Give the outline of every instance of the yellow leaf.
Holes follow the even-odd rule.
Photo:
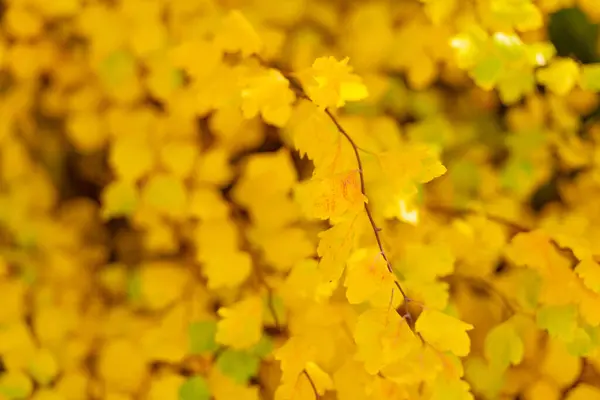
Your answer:
[[[4,326],[0,330],[0,353],[7,370],[11,371],[25,369],[36,353],[34,338],[31,331],[22,319],[18,322],[14,322]],[[56,329],[59,330],[64,323],[66,318],[58,312],[50,316],[41,310],[37,311],[34,315],[35,333],[38,339],[43,343],[47,343],[47,330],[51,331]],[[44,318],[45,314],[56,319],[53,322],[51,318]],[[45,319],[45,324],[40,324],[40,319]]]
[[[282,381],[287,383],[294,382],[304,369],[307,363],[315,359],[317,352],[317,345],[311,341],[312,337],[293,335],[285,342],[285,344],[274,352],[274,356],[276,360],[281,361]]]
[[[340,135],[332,121],[311,102],[302,99],[294,109],[290,118],[287,128],[290,132],[295,147],[301,156],[306,156],[313,161],[316,167],[323,165],[325,160],[337,141],[341,140]]]
[[[538,370],[542,375],[552,379],[561,389],[565,389],[572,385],[577,379],[581,372],[583,366],[581,358],[570,354],[564,342],[551,338],[547,342],[543,354],[543,358],[538,365]]]
[[[322,57],[315,60],[312,67],[302,72],[300,76],[308,95],[317,106],[323,109],[328,108],[335,108],[344,106],[347,101],[356,101],[364,99],[368,96],[368,91],[361,78],[353,73],[351,68],[348,64],[349,58],[339,61],[332,57]]]
[[[339,400],[367,400],[367,388],[373,379],[371,375],[367,374],[362,363],[350,358],[333,374],[333,379],[335,384],[337,395]]]
[[[411,348],[407,355],[387,366],[382,370],[382,374],[392,381],[402,385],[413,385],[422,382],[433,382],[438,375],[442,372],[444,367],[438,352],[428,345],[423,344],[418,340],[415,345],[411,344]]]
[[[33,384],[28,376],[24,373],[20,371],[5,371],[0,376],[0,395],[5,396],[7,400],[13,400],[28,399],[33,391]]]
[[[202,220],[210,220],[208,219],[219,220],[226,219],[229,214],[229,206],[217,189],[212,187],[202,187],[194,189],[190,194],[189,205],[189,216],[196,217]]]
[[[222,55],[219,49],[214,42],[204,39],[194,39],[196,38],[183,41],[171,50],[169,54],[169,59],[173,65],[182,69],[191,76],[197,79],[202,79],[208,77],[217,67],[221,61]]]
[[[146,375],[146,362],[139,347],[131,341],[124,339],[114,339],[103,345],[99,352],[97,369],[99,376],[103,381],[108,389],[120,391],[133,394],[140,388]]]
[[[142,177],[150,171],[156,162],[156,156],[154,151],[151,147],[146,136],[141,134],[132,133],[122,137],[118,137],[110,148],[109,163],[117,175],[119,177],[125,180],[134,181]]]
[[[337,174],[329,178],[319,179],[314,178],[306,182],[301,183],[296,190],[296,199],[303,208],[305,213],[309,218],[328,219],[335,219],[341,217],[347,213],[356,213],[361,211],[367,198],[362,194],[361,188],[359,171],[352,170]]]
[[[67,371],[62,374],[59,381],[55,384],[55,390],[68,400],[85,400],[88,383],[89,378],[83,372],[76,370]]]
[[[162,165],[171,173],[181,179],[188,177],[193,169],[196,158],[198,154],[197,144],[193,142],[170,141],[161,147],[159,155]]]
[[[329,229],[319,233],[320,240],[318,245],[317,252],[320,257],[319,268],[323,280],[327,282],[338,280],[342,274],[348,259],[355,246],[358,235],[357,229],[358,225],[358,215],[352,218],[346,219],[337,223]]]
[[[446,379],[439,377],[434,383],[431,388],[432,392],[430,399],[433,400],[474,400],[473,396],[470,392],[470,387],[468,383],[462,380],[456,379]]]
[[[157,174],[152,176],[148,182],[144,186],[142,190],[142,200],[144,204],[164,215],[174,218],[178,218],[183,217],[186,209],[187,201],[187,192],[181,179],[174,175],[170,174]]]
[[[245,298],[229,307],[223,307],[219,309],[218,313],[221,318],[217,325],[216,341],[221,344],[237,349],[247,349],[258,343],[262,335],[263,325],[263,303],[261,297],[254,295],[249,297]]]
[[[237,287],[245,281],[251,273],[252,267],[252,263],[250,254],[240,251],[230,252],[216,253],[205,259],[202,269],[203,274],[208,278],[208,288],[212,290],[217,289],[231,287]]]
[[[439,281],[430,281],[414,280],[402,280],[401,285],[411,299],[424,305],[436,309],[445,309],[448,304],[449,296],[449,285],[447,282]]]
[[[190,276],[188,271],[182,266],[169,262],[161,262],[157,261],[155,262],[147,263],[141,267],[140,274],[141,295],[145,306],[152,310],[156,310],[163,309],[172,304],[184,295],[184,286],[189,282]]]
[[[300,374],[294,381],[288,382],[284,382],[275,390],[274,400],[317,400],[317,396],[309,378],[304,374]]]
[[[264,256],[266,262],[278,270],[285,271],[289,270],[294,264],[314,254],[314,243],[308,239],[305,231],[300,228],[291,227],[275,230],[259,229],[251,230],[249,236],[254,243],[258,244]]]
[[[37,390],[31,400],[68,400],[63,395],[56,391],[52,389],[40,389],[42,390]]]
[[[432,281],[439,277],[447,276],[454,271],[455,258],[447,245],[443,244],[429,244],[413,243],[407,245],[403,252],[401,263],[395,265],[398,270],[406,280],[419,281],[423,282]]]
[[[539,379],[532,384],[528,386],[524,393],[524,400],[557,400],[561,399],[561,393],[559,387],[555,383],[548,379]],[[585,397],[586,399],[589,397]]]
[[[551,64],[547,67],[537,70],[536,75],[538,81],[545,86],[552,92],[559,95],[566,95],[573,89],[578,82],[580,73],[579,67],[573,59],[569,58],[558,58],[553,60]]]
[[[83,111],[74,114],[68,117],[66,131],[69,138],[80,152],[91,152],[100,150],[106,144],[108,137],[108,132],[104,119],[96,112]]]
[[[225,52],[233,53],[240,52],[244,58],[261,51],[262,43],[260,38],[250,23],[239,10],[232,10],[227,14],[223,20],[220,28],[215,39],[215,43]]]
[[[59,372],[59,365],[54,355],[47,349],[40,349],[29,364],[29,371],[32,377],[41,385],[48,385],[56,377]]]
[[[354,253],[348,261],[344,285],[347,289],[346,296],[350,304],[359,304],[369,300],[373,305],[383,307],[390,302],[394,285],[394,277],[389,271],[386,263],[378,250],[372,248],[370,249],[361,249]],[[401,300],[398,292],[397,300]],[[383,297],[383,303],[379,300]],[[392,308],[396,305],[392,303]],[[379,299],[374,297],[378,295]]]
[[[201,184],[210,184],[218,186],[227,184],[233,176],[233,172],[229,163],[230,153],[224,146],[214,146],[201,154],[196,165],[195,173],[194,177],[197,182]]]
[[[112,182],[105,187],[102,193],[102,216],[106,219],[125,216],[125,217],[133,215],[139,203],[139,192],[136,186],[133,182],[125,180],[118,180]]]
[[[241,385],[234,380],[222,374],[217,367],[213,367],[210,372],[208,379],[211,392],[215,399],[216,400],[259,400],[259,388],[256,386],[249,386]]]
[[[312,362],[308,362],[305,367],[305,371],[311,379],[317,391],[318,395],[324,395],[325,391],[333,390],[334,386],[330,376],[324,371],[316,364]]]
[[[425,340],[439,351],[450,351],[460,357],[468,355],[470,350],[470,340],[466,331],[473,329],[473,326],[436,310],[425,309],[418,318],[415,327],[415,331],[421,334]]]
[[[585,383],[580,383],[569,391],[564,398],[567,400],[600,400],[600,390],[598,387]]]
[[[416,347],[420,345],[419,341],[403,318],[398,315],[395,309],[388,307],[368,309],[359,316],[354,329],[354,337],[357,348],[356,359],[365,363],[365,369],[370,374],[376,374],[382,369],[405,357]]]
[[[506,250],[506,255],[518,265],[530,267],[539,271],[547,271],[550,267],[550,263],[554,257],[555,250],[550,241],[550,237],[541,230],[536,230],[530,232],[522,233],[518,233],[512,240]]]
[[[292,189],[297,184],[297,172],[294,166],[290,152],[286,148],[276,152],[268,153],[259,153],[248,157],[244,166],[241,179],[236,185],[234,189],[234,197],[236,201],[245,206],[252,208],[256,208],[260,205],[264,206],[265,198],[282,197],[286,197]]]
[[[575,271],[582,280],[586,287],[587,287],[595,293],[600,294],[600,266],[597,262],[592,259],[585,259],[580,261],[578,265],[576,266]]]
[[[524,355],[524,344],[513,323],[510,320],[498,325],[488,332],[485,340],[484,349],[486,358],[491,366],[498,370],[503,371],[511,365],[516,365],[520,363]]]
[[[289,81],[277,70],[273,69],[269,69],[260,72],[254,76],[247,78],[243,86],[242,93],[242,109],[244,117],[250,119],[255,117],[260,113],[264,121],[277,127],[283,127],[287,122],[290,117],[292,110],[292,104],[295,99],[295,95],[289,87]]]
[[[225,253],[238,251],[240,240],[240,234],[236,225],[231,219],[224,219],[222,220],[208,220],[199,224],[195,233],[195,242],[197,245],[197,257],[198,261],[203,262],[215,257],[220,257]]]
[[[151,380],[149,390],[147,396],[147,400],[179,400],[179,391],[180,387],[185,380],[185,378],[179,375],[172,373],[168,373],[160,376],[156,377]]]

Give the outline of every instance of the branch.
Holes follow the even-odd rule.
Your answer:
[[[353,150],[357,164],[360,180],[361,192],[364,197],[367,198],[362,160],[359,152],[360,149],[348,133],[341,125],[337,119],[329,109],[325,109],[325,113],[332,122],[338,131],[347,141],[351,146]],[[389,272],[395,277],[392,265],[387,256],[384,249],[380,234],[381,229],[377,227],[368,203],[364,201],[364,209],[369,221],[381,255]],[[302,86],[296,79],[288,74],[280,71],[288,80],[298,96],[307,100],[314,104],[313,100],[307,95]],[[402,295],[405,303],[408,304],[411,300],[396,279],[394,279],[395,285]]]
[[[314,382],[306,370],[303,370],[302,372],[307,378],[314,392],[315,398],[317,399],[320,397],[318,391]]]
[[[359,153],[359,149],[355,142],[337,120],[328,108],[324,110],[326,114],[334,124],[339,132],[342,134],[351,146],[355,155],[359,173],[361,190],[363,196],[367,197],[366,194],[364,175],[362,164],[362,160]],[[392,266],[384,250],[380,234],[381,229],[377,227],[373,217],[369,206],[367,202],[363,203],[365,212],[368,218],[374,234],[381,255],[386,264],[388,270],[394,277],[395,275]],[[396,279],[394,279],[395,284],[402,295],[405,303],[410,302],[410,299]],[[307,99],[308,96],[303,92]]]

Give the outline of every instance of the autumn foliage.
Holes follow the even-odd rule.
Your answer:
[[[587,0],[5,0],[0,9],[0,400],[259,400],[470,400],[475,399],[600,400],[600,206],[596,195],[600,195],[600,56],[597,49],[600,2]]]

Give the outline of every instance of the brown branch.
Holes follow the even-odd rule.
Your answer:
[[[281,322],[280,322],[275,308],[274,301],[274,297],[273,290],[267,283],[259,266],[254,263],[252,264],[256,266],[254,269],[255,275],[258,280],[260,285],[266,289],[267,293],[267,303],[269,310],[272,314],[275,327],[277,331],[282,332],[283,330]]]
[[[362,160],[359,151],[360,149],[352,138],[348,133],[341,125],[337,119],[327,107],[325,113],[335,126],[338,131],[347,141],[351,146],[353,150],[357,164],[360,180],[361,193],[367,199]],[[363,205],[377,243],[381,256],[386,264],[387,269],[395,278],[395,274],[392,265],[387,256],[384,249],[380,234],[381,229],[377,227],[368,203],[364,201]],[[296,92],[298,96],[307,100],[314,104],[314,102],[308,95],[300,83],[290,74],[278,69],[280,72],[290,83],[291,88]],[[408,304],[411,300],[403,289],[398,281],[394,279],[395,286],[399,290],[403,297],[404,303]],[[266,62],[259,57],[256,57],[263,66],[269,66]]]
[[[338,121],[329,109],[325,109],[325,112],[332,122],[333,122],[337,129],[345,138],[351,146],[355,155],[359,173],[361,192],[366,197],[366,191],[362,160],[359,153],[359,148],[351,137]],[[380,234],[381,229],[377,227],[373,217],[369,206],[367,202],[363,203],[365,212],[368,218],[374,234],[381,255],[386,264],[388,270],[394,277],[395,275],[392,266],[384,250]],[[406,293],[396,279],[394,281],[396,286],[402,295],[405,303],[411,302]]]
[[[320,397],[318,391],[314,382],[306,370],[302,370],[304,371],[302,372],[307,378],[311,386],[313,391],[314,391],[315,397],[317,399]]]
[[[347,141],[351,146],[353,150],[357,164],[359,175],[361,192],[364,197],[367,197],[362,160],[359,151],[360,149],[352,138],[348,133],[341,125],[337,119],[327,107],[324,111],[338,131]],[[392,266],[384,250],[380,234],[381,229],[377,227],[368,203],[364,201],[364,209],[370,223],[372,229],[381,255],[389,272],[394,276],[395,276]],[[292,87],[297,92],[299,96],[309,101],[314,104],[311,98],[306,93],[301,85],[292,77],[287,74],[283,75],[289,80]],[[405,303],[409,303],[410,299],[396,279],[394,279],[395,286],[396,286],[402,295]]]

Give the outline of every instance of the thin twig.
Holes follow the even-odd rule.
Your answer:
[[[307,378],[311,386],[313,391],[314,391],[315,397],[316,398],[318,399],[320,397],[318,391],[314,382],[306,370],[303,370],[303,373]]]
[[[278,331],[282,331],[282,326],[277,314],[274,303],[274,295],[273,290],[267,283],[265,279],[259,265],[254,270],[256,276],[260,284],[266,289],[267,293],[267,303],[269,310],[272,314],[275,327]]]
[[[360,180],[361,193],[367,199],[362,159],[359,152],[360,148],[348,133],[341,125],[337,119],[327,107],[325,113],[336,127],[338,131],[348,142],[351,146],[353,150],[357,164]],[[381,256],[386,264],[388,271],[395,277],[392,265],[387,256],[384,249],[380,234],[381,229],[377,227],[368,203],[364,201],[363,206],[366,213],[375,237]],[[291,88],[296,92],[298,96],[305,99],[314,104],[314,102],[308,95],[300,83],[292,76],[280,70],[280,73],[287,78],[290,83]],[[394,279],[395,285],[402,295],[405,304],[409,304],[410,299],[398,281]],[[261,58],[257,58],[263,65],[267,65]]]
[[[361,192],[366,198],[366,192],[363,168],[358,146],[347,132],[341,125],[329,109],[325,109],[325,112],[332,122],[333,122],[337,129],[345,138],[351,146],[355,155],[360,179]],[[381,229],[377,227],[373,217],[369,206],[367,202],[363,202],[363,206],[371,226],[382,257],[386,264],[388,270],[393,276],[395,275],[391,264],[384,250],[380,234]],[[396,286],[404,298],[405,303],[410,302],[410,299],[397,280],[394,280]]]

